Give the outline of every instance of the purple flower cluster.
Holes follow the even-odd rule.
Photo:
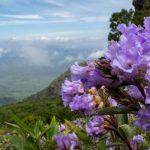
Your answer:
[[[80,80],[74,81],[70,82],[72,81],[66,80],[65,80],[62,86],[61,94],[62,96],[63,102],[65,106],[68,106],[70,102],[71,102],[73,98],[76,94],[80,94],[84,93],[84,89],[81,81]]]
[[[96,68],[94,63],[87,63],[87,66],[79,66],[76,62],[75,64],[71,66],[72,81],[73,80],[81,80],[81,81],[83,84],[85,88],[89,88],[95,86],[105,85],[106,86],[110,85],[110,84],[112,81],[113,80],[103,77],[104,75],[102,71]]]
[[[105,57],[108,61],[109,59],[112,69],[112,74],[114,74],[118,76],[121,81],[132,81],[137,78],[138,78],[143,75],[143,72],[140,70],[149,66],[150,62],[150,57],[147,55],[150,54],[150,31],[148,27],[150,20],[149,16],[148,18],[145,18],[145,20],[144,24],[145,28],[137,27],[137,26],[133,24],[129,24],[127,27],[125,24],[118,25],[118,29],[122,34],[120,38],[119,42],[112,42],[109,47],[109,50],[106,52]],[[146,74],[146,70],[144,70],[145,72]]]
[[[101,105],[100,98],[97,94],[96,96],[96,88],[93,87],[90,89],[85,90],[82,83],[78,78],[76,81],[73,81],[65,80],[64,84],[63,82],[61,93],[63,102],[65,106],[69,106],[71,110],[72,111],[79,110],[83,112],[88,115],[89,114],[93,111],[100,107]]]
[[[137,136],[133,136],[132,141],[134,143],[141,143],[143,140],[143,136],[141,135],[135,135]]]
[[[85,94],[81,95],[77,95],[72,99],[74,100],[70,103],[69,107],[70,105],[71,111],[80,110],[84,112],[86,114],[87,114],[96,108],[96,104],[93,100],[93,96],[89,94]]]
[[[104,118],[101,116],[92,116],[92,117],[88,123],[86,127],[86,131],[89,136],[93,136],[96,137],[102,134],[102,132],[103,134],[105,130],[104,127]]]
[[[61,135],[56,135],[55,138],[54,138],[57,144],[58,150],[72,150],[76,149],[74,148],[78,146],[78,139],[75,133],[71,133],[73,134],[67,134],[63,136]]]
[[[150,62],[150,17],[146,17],[144,23],[144,27],[139,27],[135,25],[130,23],[128,26],[124,24],[119,25],[118,29],[122,34],[118,42],[111,42],[106,53],[105,52],[104,58],[100,59],[94,63],[88,63],[84,66],[80,66],[76,63],[71,66],[71,77],[70,81],[66,79],[62,85],[61,92],[62,99],[65,106],[70,106],[71,111],[75,111],[80,110],[86,115],[90,115],[98,109],[104,107],[115,106],[119,106],[121,103],[123,107],[124,106],[129,103],[130,108],[126,111],[133,109],[134,110],[130,112],[136,112],[141,107],[137,114],[137,121],[134,122],[135,126],[140,127],[147,131],[150,131],[150,69],[149,70]],[[99,136],[106,132],[106,125],[108,125],[108,121],[106,124],[106,118],[99,116],[92,116],[88,123],[85,126],[85,123],[82,119],[74,121],[75,124],[81,128],[86,130],[88,136],[93,137],[99,138]],[[71,134],[61,135],[57,135],[55,138],[59,149],[64,149],[71,150],[78,146],[78,139],[74,132]],[[142,142],[143,138],[140,134],[133,137],[132,142],[134,146],[138,146],[136,144]],[[110,90],[110,95],[106,96],[103,93],[99,90],[102,86],[107,88],[107,95]],[[117,92],[118,88],[122,93],[118,97],[112,92]],[[133,107],[137,103],[133,103],[132,99],[137,101],[138,107]],[[60,131],[64,130],[65,126],[60,126]],[[128,102],[124,100],[123,95],[125,99],[129,98]],[[111,118],[113,123],[118,122]],[[124,91],[124,95],[122,94]],[[103,94],[102,96],[99,95]],[[113,149],[114,147],[110,148]]]
[[[135,126],[143,128],[145,130],[150,131],[150,106],[149,106],[145,109],[140,109],[138,113],[138,119],[134,124]]]
[[[144,139],[142,135],[137,135],[133,136],[134,137],[130,140],[131,146],[132,144],[133,149],[138,150],[138,146]]]

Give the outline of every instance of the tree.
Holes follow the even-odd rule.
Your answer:
[[[150,0],[133,0],[133,3],[132,3],[136,11],[145,10],[150,10]]]
[[[122,9],[121,12],[119,12],[113,13],[111,18],[110,19],[110,32],[108,38],[109,42],[111,40],[119,41],[118,40],[120,36],[120,34],[118,30],[117,31],[117,27],[120,23],[124,23],[127,24],[132,21],[134,12],[131,8],[129,11],[128,11],[124,9]]]
[[[117,12],[113,14],[112,15],[110,19],[110,32],[108,36],[108,40],[110,41],[111,40],[117,40],[117,42],[120,36],[120,34],[117,30],[117,28],[118,24],[123,23],[128,24],[130,22],[137,24],[135,25],[139,25],[143,26],[144,18],[145,17],[150,16],[150,0],[133,0],[133,3],[132,3],[135,9],[134,11],[130,9],[129,11],[128,11],[124,9],[121,10],[121,12]]]
[[[137,10],[142,10],[144,6],[144,0],[133,0],[133,3],[132,3],[136,11]]]
[[[133,5],[135,9],[134,17],[133,18],[133,22],[138,25],[141,25],[142,27],[143,23],[144,17],[150,16],[150,0],[133,0]]]

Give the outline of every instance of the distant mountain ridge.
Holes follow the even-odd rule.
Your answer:
[[[70,71],[68,70],[66,71],[58,77],[51,82],[49,86],[41,91],[36,93],[36,94],[30,96],[30,97],[23,99],[26,101],[35,101],[39,100],[37,101],[44,99],[49,99],[53,98],[58,97],[60,96],[60,92],[61,86],[64,81],[66,78],[70,78]]]
[[[5,105],[12,104],[18,102],[17,100],[11,97],[0,97],[0,105]]]
[[[0,107],[0,125],[1,127],[5,126],[4,122],[11,122],[13,121],[11,118],[12,113],[16,114],[17,116],[21,118],[26,122],[34,123],[37,119],[41,118],[45,121],[48,122],[52,116],[56,116],[58,119],[63,121],[64,118],[67,119],[73,118],[74,120],[75,115],[67,108],[63,106],[62,101],[60,97],[60,91],[61,85],[63,82],[65,78],[69,78],[70,76],[70,71],[68,70],[62,74],[57,78],[51,82],[49,86],[41,91],[35,94],[30,96],[31,97],[26,98],[19,102],[6,105]]]

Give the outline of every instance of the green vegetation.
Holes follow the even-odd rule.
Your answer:
[[[129,11],[124,9],[123,9],[119,12],[113,13],[110,19],[110,32],[108,36],[108,40],[111,41],[111,40],[118,41],[119,37],[120,37],[120,33],[117,30],[117,28],[118,24],[122,23],[127,24],[130,22],[136,24],[136,25],[140,25],[143,26],[143,23],[144,17],[150,16],[150,1],[148,0],[133,0],[133,5],[135,9],[135,10],[130,9]]]
[[[117,29],[117,26],[121,23],[127,24],[132,21],[134,12],[133,11],[131,8],[129,11],[128,11],[124,9],[122,9],[121,12],[119,12],[113,13],[110,19],[110,32],[108,36],[108,40],[111,41],[111,40],[118,41],[119,37],[120,37],[120,33]]]
[[[72,119],[76,116],[72,113],[71,113],[69,109],[64,107],[61,100],[59,96],[60,90],[61,85],[65,78],[69,78],[70,74],[69,71],[67,71],[61,75],[53,81],[51,83],[48,87],[41,91],[36,94],[29,97],[20,102],[9,105],[1,106],[0,109],[0,124],[1,128],[3,126],[4,128],[5,123],[3,122],[12,122],[13,120],[11,116],[12,113],[23,119],[23,121],[24,121],[29,124],[33,124],[39,119],[43,120],[46,123],[54,116],[61,121],[63,121],[64,117],[66,120],[67,118],[71,119],[72,117]]]
[[[58,133],[58,123],[54,116],[52,119],[45,127],[45,125],[42,120],[38,120],[32,127],[23,122],[21,119],[14,115],[13,114],[13,118],[15,122],[15,124],[6,123],[10,126],[14,128],[13,132],[2,137],[0,135],[0,148],[4,150],[41,150],[45,149],[46,150],[51,149],[55,149],[55,146],[56,144],[54,140],[54,136]]]
[[[0,108],[0,126],[3,127],[5,126],[5,122],[13,122],[12,115],[13,114],[14,114],[21,118],[27,123],[32,125],[33,124],[38,120],[40,119],[44,121],[45,123],[49,122],[53,115],[54,117],[54,115],[61,121],[63,121],[64,118],[74,118],[73,112],[72,114],[69,109],[65,108],[62,104],[61,100],[58,98],[54,98],[50,100],[48,99],[43,99],[43,101],[27,101],[19,102],[15,104],[7,105]]]
[[[148,0],[134,0],[133,2],[134,8],[135,6],[135,11],[133,19],[133,22],[138,25],[143,25],[144,16],[145,17],[150,16],[150,1]]]

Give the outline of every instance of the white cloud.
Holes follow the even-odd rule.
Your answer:
[[[91,53],[88,57],[88,59],[96,59],[103,56],[106,51],[107,50],[97,50],[99,51],[95,51]]]
[[[2,48],[0,48],[0,57],[4,54],[8,53],[8,51],[6,49]]]
[[[92,23],[93,22],[108,22],[110,17],[111,16],[94,16],[92,17],[84,17],[80,19],[80,21],[87,22],[91,23],[90,22]]]
[[[68,41],[69,41],[69,37],[61,36],[56,36],[55,39],[57,41],[63,42]]]
[[[43,50],[39,48],[39,50],[37,47],[33,47],[29,46],[30,47],[26,47],[22,48],[22,52],[21,56],[30,64],[32,65],[43,66],[50,66],[51,62],[50,64],[50,58],[48,52]]]
[[[41,21],[37,20],[16,20],[4,21],[0,21],[0,26],[13,25],[29,24],[44,24],[59,23],[64,23],[77,22],[77,20],[73,19],[69,19],[71,20],[39,20]]]
[[[42,0],[45,2],[49,4],[54,5],[61,7],[65,6],[64,5],[64,4],[59,1],[61,0],[57,1],[59,0]]]
[[[75,17],[75,14],[71,13],[72,12],[63,11],[61,12],[56,12],[49,14],[52,16],[60,17],[65,18],[71,18]]]
[[[19,19],[29,19],[33,20],[36,19],[34,20],[38,19],[42,19],[42,17],[40,15],[36,14],[22,15],[12,15],[8,14],[10,15],[6,14],[0,14],[0,17],[4,17],[5,19],[5,17]]]
[[[69,63],[70,62],[74,61],[76,59],[72,56],[66,56],[64,60],[64,61]]]
[[[46,36],[42,36],[41,35],[40,40],[45,41],[49,41],[50,39],[50,38]]]

